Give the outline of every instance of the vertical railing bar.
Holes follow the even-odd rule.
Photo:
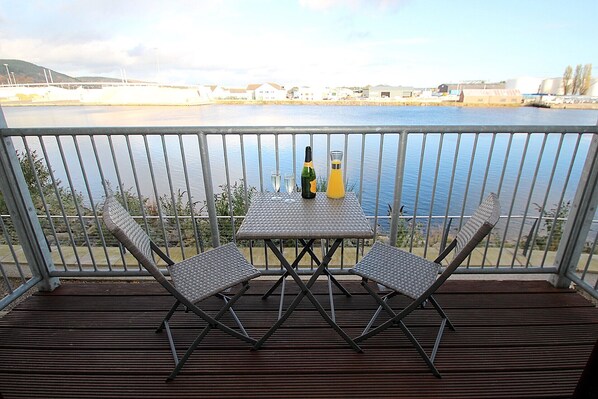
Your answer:
[[[124,192],[124,186],[121,179],[119,168],[117,162],[111,135],[107,135],[107,139],[109,144],[113,164],[117,178],[117,183],[123,199],[124,203],[124,207],[128,210],[128,202],[126,198],[126,194]],[[123,245],[116,239],[120,255],[123,266],[124,271],[128,271],[128,266],[126,262],[125,254],[123,249]],[[102,177],[103,183],[104,188],[106,196],[108,196],[108,191],[107,182],[104,177],[102,169],[100,167],[100,173]],[[96,159],[99,159],[95,145],[95,141],[93,141],[94,149],[96,152]]]
[[[206,133],[200,131],[197,135],[201,162],[202,166],[202,173],[206,198],[207,209],[210,225],[212,246],[215,248],[220,246],[220,236],[218,222],[217,212],[214,199],[214,188],[212,176],[211,165],[209,154],[209,146]]]
[[[343,166],[343,170],[345,174],[344,177],[344,182],[343,182],[345,189],[347,189],[348,177],[348,171],[347,167],[348,161],[347,162],[348,154],[348,145],[349,137],[348,133],[344,133],[344,142],[343,151],[344,157]],[[341,250],[341,262],[340,267],[342,271],[344,268],[344,260],[345,244],[345,240],[343,240]]]
[[[248,211],[249,205],[248,182],[247,179],[247,171],[245,151],[244,140],[244,135],[241,134],[239,135],[240,145],[241,161],[243,181],[244,185],[244,195],[245,213]]]
[[[157,188],[152,160],[149,148],[148,136],[144,134],[143,137],[146,155],[148,162],[148,168],[149,170],[154,194],[155,202],[161,227],[166,255],[170,257],[169,245],[164,223],[163,214],[162,208],[160,202],[160,197]]]
[[[88,249],[90,258],[92,262],[94,271],[97,271],[97,264],[95,260],[95,257],[91,248],[84,220],[83,220],[76,193],[68,165],[66,159],[60,136],[57,137],[57,142],[59,150],[61,156],[67,179],[72,194],[73,200],[79,221],[83,231],[83,235]],[[71,135],[73,141],[76,141],[76,135]]]
[[[517,240],[516,239],[515,247],[511,264],[511,268],[514,268],[517,254],[523,233],[524,227],[534,191],[538,175],[543,158],[544,153],[548,136],[549,135],[545,134],[544,135],[542,143],[539,154],[538,159],[532,180],[528,197],[520,228]]]
[[[265,270],[269,270],[268,254],[267,247],[264,240],[264,262]]]
[[[279,137],[278,133],[274,133],[275,145],[275,149],[274,147],[275,153],[275,170],[279,171],[280,173],[280,161],[279,156],[280,158],[279,149]]]
[[[578,134],[578,139],[576,147],[573,153],[565,179],[563,188],[552,223],[552,227],[548,238],[547,239],[546,246],[542,260],[542,264],[544,264],[548,253],[548,249],[552,241],[554,231],[554,227],[558,219],[558,216],[560,212],[562,203],[569,183],[573,167],[577,156],[577,152],[579,149],[580,134]]]
[[[295,178],[295,182],[297,182],[297,155],[296,138],[296,134],[292,132],[292,172]]]
[[[58,183],[54,175],[54,172],[50,163],[46,147],[43,140],[42,141],[42,136],[38,137],[46,163],[47,168],[51,179],[58,204],[59,204],[69,239],[72,246],[74,255],[78,265],[79,271],[82,271],[82,266],[81,262],[72,232],[64,206],[61,195],[58,190]],[[69,271],[65,262],[65,271]],[[53,137],[57,140],[56,136]]]
[[[120,191],[123,198],[123,205],[128,212],[129,210],[128,203],[125,192],[124,184],[121,177],[120,170],[116,157],[112,136],[108,135],[107,137],[111,153],[112,161],[116,174],[118,187]]]
[[[448,235],[448,232],[445,232],[446,228],[447,228],[448,218],[451,202],[452,195],[454,184],[455,177],[457,164],[458,160],[461,141],[462,133],[458,132],[457,135],[457,142],[453,162],[450,182],[449,185],[449,189],[447,197],[447,202],[444,219],[442,231],[443,237],[445,233]],[[439,255],[445,249],[443,248],[439,248]]]
[[[502,168],[501,175],[497,189],[497,193],[496,193],[499,198],[501,193],[505,175],[506,169],[507,164],[508,164],[511,146],[512,146],[513,134],[509,134],[509,139]],[[484,265],[486,258],[490,242],[490,234],[486,238],[485,248],[482,260],[482,265]],[[500,257],[498,257],[496,263],[496,268],[500,267]],[[499,253],[504,246],[504,240],[502,241]],[[507,230],[505,227],[505,231]]]
[[[327,149],[325,158],[325,164],[324,166],[326,170],[326,182],[328,182],[330,177],[330,171],[328,165],[329,156],[331,149],[331,134],[327,132],[326,137],[326,147]]]
[[[538,218],[538,223],[542,222],[544,218],[543,217],[544,210],[546,206],[550,192],[552,188],[552,185],[560,157],[565,134],[560,134],[559,144],[558,144],[555,157],[547,186],[542,204],[540,210],[540,215]],[[532,253],[536,241],[537,235],[541,227],[538,225],[533,233],[533,236],[530,244],[527,258],[526,263],[526,267],[530,266]],[[579,139],[582,136],[578,136],[578,145],[579,143]],[[545,267],[542,263],[539,267]]]
[[[98,218],[95,204],[89,183],[89,180],[87,176],[86,169],[83,162],[77,136],[73,136],[74,146],[75,144],[75,149],[81,170],[85,187],[89,198],[91,208],[98,232],[106,259],[109,272],[112,271],[112,267],[106,244],[103,233],[102,226]],[[94,260],[94,270],[98,271],[97,265]],[[90,140],[94,140],[92,136],[89,136]]]
[[[248,185],[246,159],[245,152],[244,139],[244,135],[240,133],[239,137],[240,141],[240,147],[242,167],[243,183],[244,194],[245,214],[247,213],[249,206],[249,202]],[[248,244],[249,244],[249,251],[250,263],[254,264],[253,253],[253,240],[250,240]]]
[[[2,228],[3,234],[7,243],[7,244],[15,262],[15,265],[19,273],[22,282],[24,283],[26,280],[16,253],[13,246],[12,241],[3,220],[3,217],[0,216],[0,228]],[[6,281],[8,287],[8,277],[4,277]],[[4,269],[3,272],[4,275]]]
[[[224,134],[222,134],[221,137],[223,147],[224,161],[225,172],[227,189],[228,195],[228,204],[231,222],[231,229],[232,229],[231,233],[233,242],[236,243],[236,237],[235,231],[236,233],[234,214],[234,208],[232,202],[232,194],[230,177],[228,157],[228,153],[226,141],[226,138]]]
[[[344,133],[344,152],[343,171],[345,175],[344,176],[344,184],[345,188],[347,188],[348,182],[348,169],[347,169],[349,153],[348,155],[348,147],[349,135],[348,133]]]
[[[257,144],[258,164],[259,186],[260,187],[259,191],[262,192],[264,191],[263,182],[263,158],[261,140],[261,134],[257,134]]]
[[[363,194],[363,182],[364,170],[365,148],[366,134],[362,132],[361,137],[361,146],[360,163],[359,186],[358,199],[361,205],[363,204],[362,200]],[[360,241],[358,238],[356,245],[356,256],[355,263],[359,262],[359,245]],[[362,252],[365,245],[365,239],[361,240],[362,246]]]
[[[517,177],[513,188],[513,192],[510,206],[508,216],[506,222],[502,240],[502,244],[498,256],[498,263],[501,260],[505,242],[507,238],[507,234],[509,227],[519,187],[527,153],[529,147],[529,143],[531,138],[531,134],[527,133],[525,143],[520,162]]]
[[[427,255],[428,246],[430,233],[432,216],[433,216],[433,210],[434,204],[438,178],[443,145],[444,139],[444,133],[439,133],[440,137],[438,149],[436,162],[435,173],[432,188],[432,193],[430,201],[430,206],[428,218],[428,222],[426,232],[426,237],[424,247],[424,252],[423,257],[425,258]]]
[[[66,261],[63,254],[62,247],[57,235],[54,223],[52,219],[49,207],[46,200],[44,190],[42,189],[37,170],[33,165],[34,165],[33,157],[31,155],[31,151],[29,147],[28,142],[24,136],[22,140],[28,159],[29,163],[32,167],[36,183],[37,188],[39,192],[42,203],[51,231],[56,243],[56,247],[63,265],[64,270],[66,271]]]
[[[14,290],[13,291],[12,285],[8,276],[5,270],[4,266],[0,260],[0,272],[2,275],[6,289],[7,290],[9,295],[12,294],[13,294]],[[22,283],[25,283],[25,281],[22,281]]]
[[[468,194],[472,176],[474,163],[477,153],[477,146],[479,137],[479,133],[474,133],[474,142],[469,162],[469,166],[466,184],[462,203],[461,212],[459,218],[459,225],[457,230],[460,231],[462,227],[462,223],[465,215],[465,210],[468,198]],[[471,255],[467,257],[467,262],[465,265],[465,269],[468,269],[470,265]],[[483,263],[479,266],[483,266]]]
[[[473,172],[473,167],[474,163],[477,153],[477,148],[479,136],[479,133],[475,133],[474,136],[474,145],[473,143],[469,164],[467,179],[464,191],[464,196],[462,204],[458,229],[459,230],[461,229],[462,225],[463,218],[465,214],[465,210],[468,197],[469,189]]]
[[[298,180],[297,173],[297,149],[296,138],[297,134],[295,133],[291,133],[292,143],[292,173],[293,173],[296,184],[300,186],[300,177]],[[296,257],[299,253],[299,249],[298,240],[294,240],[295,254]]]
[[[375,205],[374,228],[373,230],[375,238],[377,236],[377,232],[379,208],[379,197],[381,181],[382,161],[383,150],[384,140],[384,133],[380,133],[380,140],[378,160],[377,176]]]
[[[135,184],[142,217],[145,227],[146,234],[150,235],[150,230],[148,220],[145,209],[145,204],[143,200],[138,177],[136,165],[132,151],[130,140],[130,136],[126,134],[125,138],[129,155],[129,159],[131,163],[131,168],[133,175]],[[138,263],[138,269],[142,271],[142,267],[140,263]],[[122,192],[126,205],[127,201],[123,191]],[[154,255],[152,250],[152,255],[153,259],[155,259]]]
[[[590,267],[594,252],[596,248],[598,240],[598,231],[597,231],[595,236],[593,242],[590,252],[589,252],[587,261],[581,276],[580,278],[585,281],[586,274]]]
[[[195,243],[196,247],[196,253],[200,253],[200,249],[199,238],[197,227],[195,221],[195,207],[193,201],[193,197],[191,191],[189,178],[188,173],[188,169],[186,159],[186,155],[181,134],[178,134],[179,147],[181,154],[183,170],[185,182],[185,186],[187,191],[188,205],[191,216],[191,222],[194,234]]]
[[[358,198],[360,203],[362,203],[363,187],[364,164],[365,162],[365,152],[366,134],[362,133],[361,151],[360,158],[360,170],[359,185],[359,189]]]
[[[390,215],[391,219],[389,237],[389,244],[396,247],[398,235],[398,226],[402,216],[401,214],[402,202],[403,202],[402,195],[404,181],[408,134],[407,131],[400,131],[397,144],[396,171],[394,181],[393,203]]]
[[[184,260],[186,258],[184,249],[185,245],[184,246],[177,206],[178,192],[177,194],[177,198],[175,198],[171,175],[169,159],[168,154],[168,150],[166,145],[165,136],[161,134],[161,139],[163,154],[164,156],[165,166],[172,204],[172,210],[174,213],[174,218],[176,223],[180,246],[181,246],[181,255]]]
[[[310,143],[310,145],[312,149],[312,156],[315,156],[314,147],[314,135],[313,133],[309,133]],[[312,258],[310,256],[310,269],[313,270],[314,270],[314,262]],[[320,172],[317,172],[317,168],[316,171],[317,173],[321,173],[321,168],[320,170],[319,168]],[[312,247],[313,250],[313,244],[311,247]],[[317,179],[317,174],[316,177]]]
[[[488,159],[486,165],[482,186],[480,192],[480,196],[479,203],[483,202],[487,184],[490,167],[492,162],[494,149],[496,141],[497,136],[496,132],[492,133],[492,137],[488,154]],[[489,242],[489,238],[487,238],[485,249],[480,267],[483,269],[485,268],[487,248]],[[469,255],[467,263],[467,268],[469,268],[472,257],[473,256]],[[462,225],[462,219],[459,224]]]
[[[422,133],[422,145],[420,153],[420,158],[418,174],[417,184],[415,192],[415,196],[413,214],[411,229],[410,247],[409,250],[411,253],[413,249],[413,243],[416,225],[417,225],[417,215],[419,199],[419,195],[421,186],[421,182],[423,171],[423,164],[425,155],[425,151],[427,138],[427,133]]]

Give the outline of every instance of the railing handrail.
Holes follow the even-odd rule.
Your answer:
[[[55,135],[62,136],[85,135],[92,136],[137,135],[141,134],[150,135],[179,135],[194,134],[221,135],[226,134],[245,135],[268,134],[356,134],[439,133],[494,133],[513,134],[524,133],[528,134],[541,133],[576,133],[581,134],[598,133],[598,125],[578,125],[572,126],[562,125],[386,125],[308,126],[199,126],[138,126],[74,127],[58,127],[0,128],[0,136],[36,136]]]

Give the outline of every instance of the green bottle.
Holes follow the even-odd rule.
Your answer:
[[[308,199],[315,198],[316,194],[316,175],[315,170],[313,165],[312,154],[312,150],[310,146],[307,146],[305,152],[305,159],[304,164],[301,175],[301,189],[302,197]]]

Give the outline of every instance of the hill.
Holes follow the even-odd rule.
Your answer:
[[[0,84],[8,84],[7,77],[6,64],[11,74],[11,83],[14,77],[17,84],[40,83],[45,83],[48,81],[56,83],[71,83],[97,81],[112,82],[119,82],[122,80],[102,77],[72,77],[54,70],[25,61],[12,59],[0,59]]]

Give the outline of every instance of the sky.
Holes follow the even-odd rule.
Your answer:
[[[545,78],[562,76],[566,66],[593,63],[593,76],[598,76],[598,30],[596,24],[598,0],[239,0],[0,0],[0,58],[23,60],[73,76],[103,76],[177,84],[221,85],[227,87],[244,87],[252,83],[274,82],[289,88],[295,86],[359,86],[383,84],[422,87],[436,87],[440,84],[477,80],[492,82],[524,77]]]

